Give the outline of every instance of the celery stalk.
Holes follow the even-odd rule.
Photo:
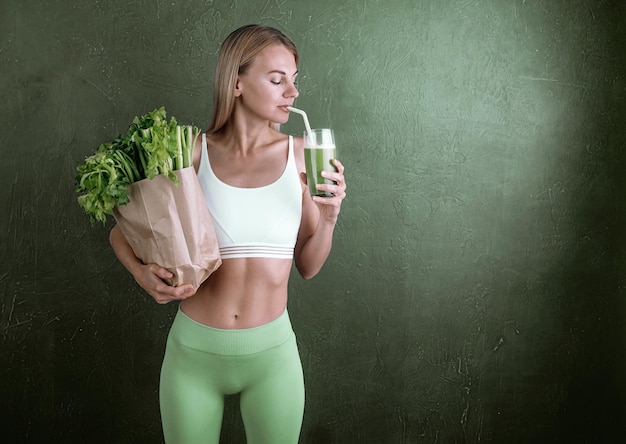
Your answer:
[[[180,125],[177,125],[176,128],[177,150],[176,163],[175,161],[174,169],[180,169],[184,168],[184,151],[182,145],[182,129]]]
[[[184,126],[183,129],[185,143],[184,144],[185,146],[183,152],[183,161],[182,163],[184,169],[190,166],[190,161],[191,139],[191,126]]]

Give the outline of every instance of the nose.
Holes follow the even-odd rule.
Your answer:
[[[296,98],[299,96],[299,92],[295,85],[295,83],[291,82],[288,84],[290,85],[288,89],[284,92],[285,97],[291,97]]]

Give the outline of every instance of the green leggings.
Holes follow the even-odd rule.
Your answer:
[[[258,327],[240,330],[225,330],[209,327],[194,321],[179,310],[169,333],[161,374],[160,389],[160,405],[165,441],[169,444],[218,444],[223,414],[224,396],[240,393],[240,408],[248,444],[297,444],[300,432],[304,407],[304,388],[302,368],[295,338],[287,311],[274,321]]]

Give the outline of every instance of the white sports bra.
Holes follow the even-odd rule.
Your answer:
[[[302,189],[295,161],[293,142],[293,137],[289,136],[288,158],[285,169],[279,179],[269,185],[255,188],[239,188],[224,183],[214,174],[209,159],[205,133],[203,133],[201,159],[197,175],[214,225],[222,259],[256,257],[292,259],[301,219],[302,207]]]

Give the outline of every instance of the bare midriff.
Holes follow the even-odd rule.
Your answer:
[[[288,282],[292,264],[291,259],[252,258],[232,258],[224,259],[220,267],[201,285],[196,294],[181,303],[181,310],[194,321],[211,327],[223,329],[245,329],[263,325],[277,318],[284,312],[287,302]]]

